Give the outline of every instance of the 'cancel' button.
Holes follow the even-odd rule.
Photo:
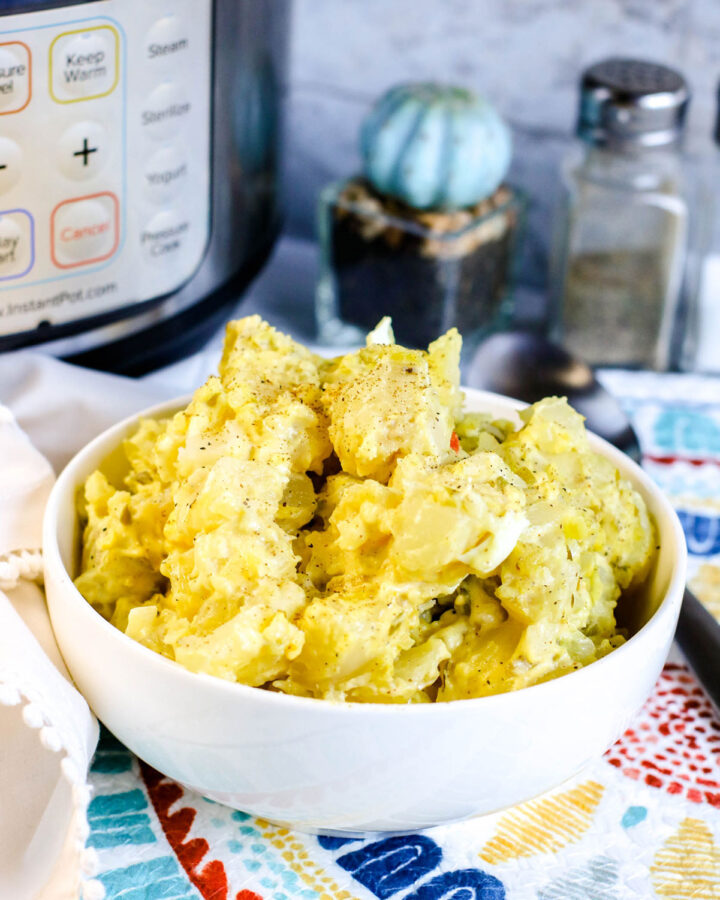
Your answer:
[[[165,262],[174,263],[182,256],[190,229],[190,222],[175,212],[161,212],[154,216],[141,232],[140,239],[144,255],[151,261],[161,264]]]

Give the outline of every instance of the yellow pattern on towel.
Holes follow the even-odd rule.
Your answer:
[[[604,786],[594,781],[587,781],[567,791],[521,805],[501,817],[494,836],[486,843],[479,855],[481,859],[490,864],[499,864],[521,857],[529,857],[540,853],[555,852],[567,845],[578,841],[592,823],[595,812],[604,792]]]
[[[718,900],[720,896],[720,850],[713,840],[713,835],[707,824],[701,820],[687,817],[683,820],[677,832],[670,837],[658,852],[651,867],[653,887],[658,896],[675,900],[689,899],[696,900]]]

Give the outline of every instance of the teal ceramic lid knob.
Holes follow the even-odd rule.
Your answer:
[[[431,83],[416,83],[395,86],[379,98],[362,125],[361,147],[365,176],[379,193],[399,199],[414,209],[452,210],[470,206],[493,194],[506,175],[511,160],[511,137],[508,127],[494,108],[483,98],[463,88]]]

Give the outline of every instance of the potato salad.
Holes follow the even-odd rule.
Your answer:
[[[422,351],[395,345],[389,320],[383,320],[360,350],[331,360],[319,357],[255,316],[229,323],[219,373],[198,389],[185,409],[166,419],[145,419],[122,446],[122,465],[115,460],[88,477],[79,497],[83,549],[76,587],[99,613],[132,638],[190,670],[273,691],[335,701],[397,703],[447,701],[506,692],[557,677],[595,661],[624,642],[615,617],[616,605],[646,580],[656,549],[655,529],[642,498],[609,460],[590,449],[582,418],[561,398],[548,398],[521,412],[518,423],[464,410],[459,381],[460,335],[453,329]]]

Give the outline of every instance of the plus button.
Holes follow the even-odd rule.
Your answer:
[[[72,156],[79,157],[83,157],[83,166],[87,166],[90,154],[97,152],[97,147],[89,147],[87,138],[83,138],[83,145],[82,149],[74,152]]]

